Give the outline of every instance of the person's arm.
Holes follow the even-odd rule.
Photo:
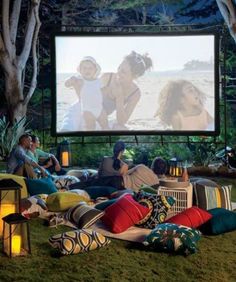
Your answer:
[[[173,130],[177,130],[181,129],[181,122],[180,117],[176,114],[174,114],[171,120],[171,123]]]
[[[76,90],[76,94],[77,94],[79,98],[80,96],[80,92],[83,84],[83,80],[80,78],[73,76],[72,77],[67,80],[66,79],[65,86],[68,88],[74,88]]]
[[[125,114],[125,124],[128,121],[136,106],[141,97],[141,92],[139,88],[138,87],[132,95],[131,93],[131,95],[128,99],[128,101],[126,105],[124,110]]]
[[[122,161],[122,165],[119,171],[122,176],[127,174],[129,169],[127,164],[123,162]]]
[[[28,156],[27,155],[22,149],[16,149],[15,152],[15,157],[18,159],[23,161],[23,162],[28,164],[35,168],[37,168],[42,172],[43,176],[47,176],[47,173],[45,169],[38,164],[38,163]]]

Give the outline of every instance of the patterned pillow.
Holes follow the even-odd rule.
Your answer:
[[[141,204],[149,208],[151,211],[148,215],[139,222],[136,225],[151,229],[155,228],[157,224],[164,222],[165,219],[170,208],[174,205],[175,201],[174,197],[161,195],[147,193],[142,191],[137,192],[139,193],[135,193],[134,198],[136,200]]]
[[[70,175],[63,175],[61,176],[53,176],[54,183],[56,186],[58,190],[65,189],[65,190],[69,190],[69,187],[70,185],[80,181],[77,177]]]
[[[227,210],[228,209],[220,208],[217,208],[209,210],[209,212],[212,216],[212,218],[200,227],[200,231],[201,230],[203,234],[210,235],[216,235],[236,230],[236,212]]]
[[[194,198],[193,196],[194,204],[197,206],[203,209],[207,210],[215,208],[226,208],[224,209],[232,210],[231,197],[231,191],[232,185],[224,186],[221,187],[216,184],[215,186],[209,185],[208,180],[207,181],[203,180],[199,180],[193,183],[193,190]]]
[[[132,195],[128,194],[126,194],[120,198],[114,203],[105,209],[105,214],[102,218],[101,220],[106,224],[113,233],[120,233],[126,230],[130,227],[136,224],[141,220],[150,212],[149,208],[146,207],[140,204],[133,199]]]
[[[27,218],[34,218],[38,217],[43,214],[47,211],[47,207],[45,201],[40,198],[41,197],[34,195],[36,196],[34,196],[27,198],[21,199],[21,203],[20,206],[22,215]]]
[[[197,228],[212,218],[212,215],[208,212],[204,210],[199,208],[199,207],[194,206],[192,207],[187,209],[181,212],[165,221],[165,223],[172,223],[182,225],[193,228]]]
[[[188,255],[196,252],[196,243],[200,238],[201,232],[195,229],[179,225],[168,223],[164,223],[159,225],[154,229],[151,232],[146,238],[143,243],[145,246],[149,246],[153,249],[160,251],[172,252],[176,252],[180,254]]]
[[[49,242],[53,248],[58,248],[62,255],[77,254],[83,252],[87,252],[105,246],[110,243],[110,242],[111,241],[102,235],[92,230],[74,230],[76,231],[71,231],[60,234],[54,235],[49,238]]]
[[[99,210],[93,207],[89,206],[84,203],[81,203],[71,208],[65,213],[64,218],[64,219],[68,221],[80,229],[89,227],[93,224],[100,218],[104,215],[104,211]]]
[[[87,198],[84,197],[84,196],[71,192],[67,191],[65,192],[58,192],[50,194],[47,199],[46,203],[49,211],[59,212],[61,211],[65,211],[72,207],[76,205],[80,202],[87,202]]]

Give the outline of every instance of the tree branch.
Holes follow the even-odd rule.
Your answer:
[[[9,11],[10,5],[9,0],[5,0],[3,1],[2,2],[2,29],[3,39],[5,46],[6,50],[9,54],[10,59],[12,59],[12,45],[10,39],[9,21]]]
[[[34,10],[35,17],[36,21],[36,24],[33,37],[32,46],[33,65],[33,72],[30,87],[28,92],[24,100],[24,104],[28,104],[28,103],[32,96],[36,87],[37,83],[38,66],[37,47],[37,43],[38,35],[41,24],[39,17],[39,5],[38,8]]]
[[[31,2],[30,13],[27,24],[25,36],[24,45],[21,53],[18,59],[18,66],[22,69],[24,68],[28,59],[30,52],[32,44],[32,40],[35,28],[36,22],[35,14],[35,10],[39,10],[40,0],[36,1],[37,0],[32,0]]]
[[[216,0],[217,4],[222,15],[229,29],[231,35],[235,41],[236,43],[236,13],[234,3],[233,5],[232,0]]]
[[[14,2],[12,11],[10,21],[10,38],[13,45],[14,46],[15,44],[17,32],[18,25],[20,13],[21,8],[21,4],[22,0],[15,0]],[[14,51],[15,53],[15,50]]]

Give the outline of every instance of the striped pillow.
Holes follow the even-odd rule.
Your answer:
[[[77,205],[69,209],[64,215],[64,219],[68,221],[75,226],[80,229],[85,228],[87,228],[94,224],[94,223],[104,215],[104,211],[99,210],[93,207],[89,206],[83,202],[82,202]]]
[[[192,186],[194,187],[195,201],[195,205],[203,209],[207,210],[215,208],[224,208],[230,210],[232,210],[231,197],[231,193],[232,185],[225,186],[219,187],[205,186],[199,187],[198,183],[197,182]]]

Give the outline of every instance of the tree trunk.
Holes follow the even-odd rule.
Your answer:
[[[18,46],[17,41],[17,34],[19,22],[20,22],[21,0],[7,1],[1,1],[2,7],[0,18],[2,21],[0,32],[0,65],[3,69],[5,81],[5,91],[4,93],[7,103],[9,121],[12,125],[15,121],[19,121],[22,117],[26,116],[27,106],[35,90],[37,82],[37,74],[38,64],[36,48],[39,29],[41,24],[39,18],[39,12],[40,0],[34,0],[28,1],[28,14],[24,27],[24,40],[20,39],[23,43],[21,50],[17,49]],[[30,54],[32,55],[32,74],[28,79],[29,83],[28,87],[24,89],[25,78],[24,75]]]
[[[236,44],[236,5],[235,1],[229,0],[216,0],[217,3],[220,11],[228,27],[230,33]]]

